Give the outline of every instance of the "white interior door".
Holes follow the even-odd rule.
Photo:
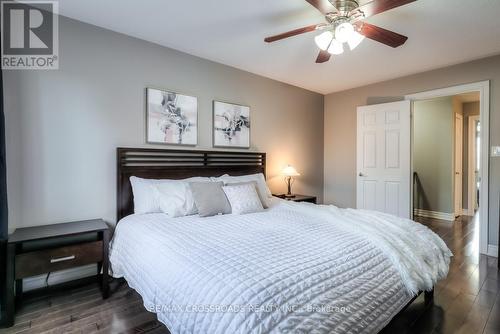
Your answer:
[[[357,114],[357,208],[380,211],[406,218],[410,218],[410,203],[411,199],[410,182],[411,178],[410,159],[410,150],[411,130],[410,117],[411,101],[406,101],[358,107]]]
[[[463,185],[462,181],[463,171],[463,116],[455,112],[455,160],[454,164],[455,168],[454,173],[454,206],[455,216],[459,216],[462,215],[462,210],[463,206],[462,203]]]

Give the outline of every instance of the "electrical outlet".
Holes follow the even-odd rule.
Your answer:
[[[494,157],[500,157],[500,146],[492,146],[491,149],[491,156]]]

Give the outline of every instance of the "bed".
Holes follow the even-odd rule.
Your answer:
[[[451,253],[439,237],[422,225],[380,213],[273,199],[266,211],[243,215],[226,215],[201,218],[196,215],[174,218],[158,213],[134,215],[129,177],[180,179],[193,176],[242,175],[265,172],[266,153],[244,152],[190,151],[118,148],[118,172],[117,215],[119,219],[110,251],[110,259],[113,277],[122,277],[142,296],[146,309],[156,314],[172,333],[378,333],[422,291],[427,291],[426,298],[431,300],[434,283],[447,274]]]

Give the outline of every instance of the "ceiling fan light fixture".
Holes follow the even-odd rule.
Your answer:
[[[343,43],[342,43],[336,39],[333,39],[327,51],[331,54],[334,55],[339,55],[343,53],[344,52],[343,47]]]
[[[365,36],[361,35],[359,32],[355,31],[354,30],[347,42],[351,51],[355,49],[365,38]]]
[[[333,33],[330,31],[326,31],[315,37],[315,42],[316,44],[321,50],[326,51],[328,48],[330,44],[333,39]]]
[[[335,39],[342,43],[347,42],[351,37],[351,35],[355,32],[354,29],[353,25],[349,22],[345,22],[338,25],[335,29]]]
[[[314,37],[316,43],[320,51],[316,59],[316,63],[320,64],[329,61],[332,55],[341,55],[344,51],[344,43],[348,44],[350,50],[354,50],[366,38],[394,48],[401,46],[408,40],[408,37],[372,24],[367,23],[363,20],[373,16],[410,3],[418,0],[320,0],[305,0],[311,5],[317,9],[324,17],[326,22],[310,25],[275,35],[264,38],[264,42],[269,43],[278,41],[295,36],[316,31],[318,35]]]

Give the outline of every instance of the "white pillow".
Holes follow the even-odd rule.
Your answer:
[[[132,188],[134,205],[134,213],[138,214],[155,213],[161,212],[158,197],[158,193],[153,186],[167,182],[207,182],[211,180],[206,177],[194,177],[182,180],[156,179],[145,179],[133,176],[131,176],[130,180]]]
[[[257,189],[264,199],[265,197],[272,198],[272,194],[266,183],[265,176],[261,173],[256,174],[247,175],[239,176],[234,176],[224,175],[218,178],[217,177],[217,181],[222,181],[226,184],[233,183],[246,182],[253,181],[257,182]]]
[[[223,175],[216,177],[210,177],[210,180],[214,182],[222,182],[222,178],[227,177],[229,177],[229,174],[223,174]]]
[[[224,186],[223,190],[231,206],[231,210],[233,214],[244,214],[258,212],[263,211],[264,209],[257,193],[256,188],[254,184],[241,184],[243,185]]]
[[[257,186],[257,182],[255,181],[248,181],[246,182],[225,182],[224,185],[231,186],[247,184],[252,184],[256,188],[259,198],[261,201],[263,208],[266,209],[269,207],[269,203],[268,205],[269,199],[267,198],[267,194],[262,192]]]
[[[188,182],[170,181],[172,182],[165,182],[159,183],[153,186],[155,190],[159,206],[161,211],[171,217],[179,217],[197,214],[197,210],[193,196]]]

